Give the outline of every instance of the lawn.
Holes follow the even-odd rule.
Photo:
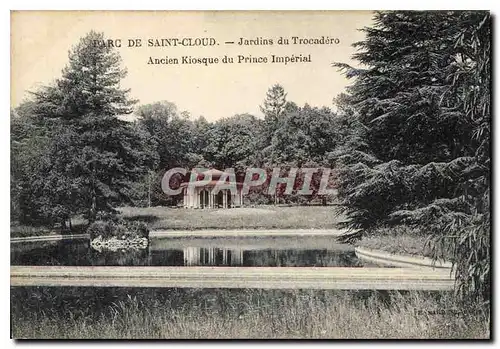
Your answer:
[[[161,229],[176,230],[217,229],[282,229],[293,228],[302,229],[315,228],[326,229],[338,227],[338,223],[345,219],[338,211],[337,206],[294,206],[288,207],[284,206],[262,205],[263,206],[227,209],[190,209],[166,207],[152,207],[148,208],[134,207],[118,207],[119,217],[130,220],[139,220],[147,222],[151,230]],[[85,233],[86,221],[81,217],[72,218],[73,228],[72,232],[63,232],[58,228],[51,228],[43,226],[28,226],[11,223],[11,237],[37,236],[54,234]]]
[[[298,206],[286,207],[269,205],[271,206],[260,206],[253,208],[213,209],[193,209],[158,207],[145,208],[125,207],[119,209],[121,218],[142,220],[148,222],[151,229],[191,230],[200,229],[281,229],[294,228],[301,229],[314,228],[321,229],[336,228],[344,218],[338,211],[337,206]]]

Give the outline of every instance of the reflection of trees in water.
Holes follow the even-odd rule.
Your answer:
[[[219,248],[215,247],[209,248],[187,247],[182,250],[173,250],[155,251],[153,255],[153,262],[155,265],[200,266],[287,266],[291,267],[296,266],[318,266],[325,267],[329,266],[333,267],[338,266],[361,266],[353,251],[340,251],[323,249],[321,250],[298,250],[294,249],[286,250],[276,250],[272,249],[262,250],[250,250]]]
[[[354,252],[340,251],[322,249],[324,250],[263,250],[245,251],[245,266],[261,266],[292,267],[316,266],[323,267],[338,267],[361,266]]]
[[[66,240],[62,240],[57,242],[53,242],[49,244],[44,243],[38,244],[36,248],[33,248],[27,251],[22,249],[11,249],[11,265],[51,265],[55,266],[64,265],[90,265],[89,251],[88,244],[89,244],[88,240],[76,241]]]
[[[91,265],[102,266],[147,266],[151,265],[151,259],[149,253],[149,247],[144,249],[131,249],[114,251],[104,250],[100,252],[94,249],[90,249],[91,261]]]
[[[328,250],[324,249],[302,250],[293,249],[281,250],[270,249],[260,250],[247,250],[212,247],[208,248],[191,247],[175,250],[153,250],[149,248],[142,250],[129,249],[116,251],[105,251],[99,252],[89,247],[89,241],[62,241],[48,245],[42,245],[28,251],[13,249],[11,255],[11,265],[70,265],[121,266],[146,266],[150,265],[165,266],[287,266],[291,267],[312,266],[324,267],[361,266],[353,251]]]
[[[101,266],[145,266],[150,265],[149,248],[141,250],[120,250],[115,252],[109,251],[105,251],[99,252],[89,247],[89,240],[75,241],[65,241],[63,240],[49,245],[42,244],[28,251],[21,249],[12,249],[11,256],[11,265],[35,265],[58,266],[62,265],[73,266],[86,266],[90,265]]]
[[[183,250],[170,250],[151,250],[150,255],[151,265],[160,266],[184,266],[183,257]]]

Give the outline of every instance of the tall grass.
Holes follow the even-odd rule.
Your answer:
[[[12,337],[17,338],[150,338],[156,339],[179,338],[191,339],[196,338],[354,338],[489,338],[489,318],[486,313],[477,313],[455,310],[449,294],[424,292],[394,293],[367,291],[287,290],[213,289],[125,289],[59,288],[12,288]]]

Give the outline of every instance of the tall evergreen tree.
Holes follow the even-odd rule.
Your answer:
[[[260,106],[261,111],[264,115],[265,126],[265,130],[263,139],[265,146],[269,146],[271,138],[274,132],[279,126],[279,122],[285,113],[285,109],[287,102],[286,97],[287,95],[282,85],[276,84],[271,87],[267,91],[265,100],[263,101],[263,105]]]
[[[365,68],[359,69],[340,63],[334,64],[345,72],[347,76],[356,78],[347,100],[356,123],[356,131],[350,135],[350,149],[342,149],[338,159],[341,165],[341,183],[339,192],[345,209],[352,219],[351,225],[355,227],[372,228],[385,224],[409,224],[431,233],[437,258],[441,255],[443,248],[452,248],[457,269],[457,290],[463,299],[489,299],[489,187],[490,67],[490,18],[487,12],[460,11],[422,12],[376,12],[373,28],[364,28],[366,40],[354,44],[360,51],[354,56]]]
[[[113,211],[113,205],[127,200],[126,189],[131,182],[144,174],[144,165],[153,158],[150,153],[144,151],[146,141],[140,134],[136,133],[130,124],[117,117],[132,112],[132,107],[135,102],[128,97],[129,91],[121,88],[120,83],[126,74],[126,70],[121,68],[121,60],[119,55],[113,48],[101,44],[104,40],[104,34],[91,31],[69,52],[69,63],[55,83],[34,93],[34,116],[44,122],[52,133],[50,151],[38,171],[48,174],[46,178],[42,178],[36,183],[47,202],[43,205],[52,209],[46,214],[69,216],[76,213],[85,212],[91,221],[95,220],[99,211]],[[53,211],[58,206],[65,208],[63,212]]]

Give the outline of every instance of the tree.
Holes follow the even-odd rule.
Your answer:
[[[271,87],[267,91],[265,99],[262,106],[260,107],[261,111],[264,115],[265,130],[263,139],[266,143],[265,142],[265,146],[269,145],[270,140],[274,132],[278,127],[279,123],[285,112],[285,107],[287,103],[286,97],[287,95],[283,87],[279,84],[276,84]]]
[[[113,205],[128,200],[126,189],[135,180],[144,174],[146,164],[154,158],[145,149],[146,140],[140,134],[136,133],[130,123],[120,120],[117,116],[132,112],[132,107],[135,102],[128,97],[128,90],[120,89],[120,81],[126,74],[126,70],[120,67],[121,60],[119,54],[111,47],[99,44],[104,41],[104,34],[91,31],[69,52],[69,63],[62,73],[62,77],[56,80],[53,85],[45,87],[34,93],[34,118],[41,120],[49,130],[51,137],[49,152],[37,171],[48,174],[47,178],[42,178],[34,183],[45,200],[46,215],[68,218],[73,214],[84,212],[91,222],[96,219],[98,212],[113,212]]]
[[[372,229],[382,225],[408,224],[430,233],[437,259],[445,248],[454,250],[454,262],[457,268],[457,293],[462,300],[489,300],[489,221],[490,159],[489,155],[490,99],[489,83],[490,75],[490,18],[487,12],[462,11],[418,12],[397,11],[393,12],[377,12],[374,18],[374,27],[364,29],[366,39],[355,44],[359,51],[354,57],[363,65],[362,69],[340,63],[334,64],[344,71],[349,78],[355,78],[347,99],[350,112],[356,120],[355,129],[349,136],[350,148],[341,149],[337,154],[341,167],[339,192],[343,206],[351,218],[350,226]]]
[[[37,168],[38,164],[48,153],[47,147],[50,143],[50,139],[46,133],[44,128],[40,127],[32,117],[32,102],[25,102],[11,112],[11,174],[10,178],[11,182],[11,220],[17,220],[23,224],[34,224],[42,220],[39,210],[40,206],[34,191],[33,181],[37,173],[34,169]]]
[[[227,118],[221,119],[214,123],[210,129],[206,148],[203,154],[205,159],[215,167],[222,169],[230,167],[242,167],[249,166],[253,161],[259,146],[259,138],[262,128],[261,121],[249,114],[242,114]]]
[[[282,120],[273,135],[271,143],[270,159],[272,164],[287,164],[296,166],[300,166],[307,162],[323,163],[327,153],[333,151],[337,144],[338,138],[335,126],[335,115],[327,107],[319,108],[306,105],[301,108],[295,107],[289,112],[282,117]]]
[[[150,169],[152,173],[145,178],[142,187],[146,185],[150,199],[151,205],[175,205],[182,197],[181,195],[174,197],[166,195],[161,188],[161,179],[166,171],[176,167],[191,168],[201,164],[205,161],[203,156],[204,150],[207,146],[207,140],[210,124],[202,117],[192,121],[188,112],[179,112],[175,104],[167,101],[162,101],[138,107],[136,113],[139,117],[138,124],[146,130],[155,145],[155,153],[159,160],[155,167]]]

